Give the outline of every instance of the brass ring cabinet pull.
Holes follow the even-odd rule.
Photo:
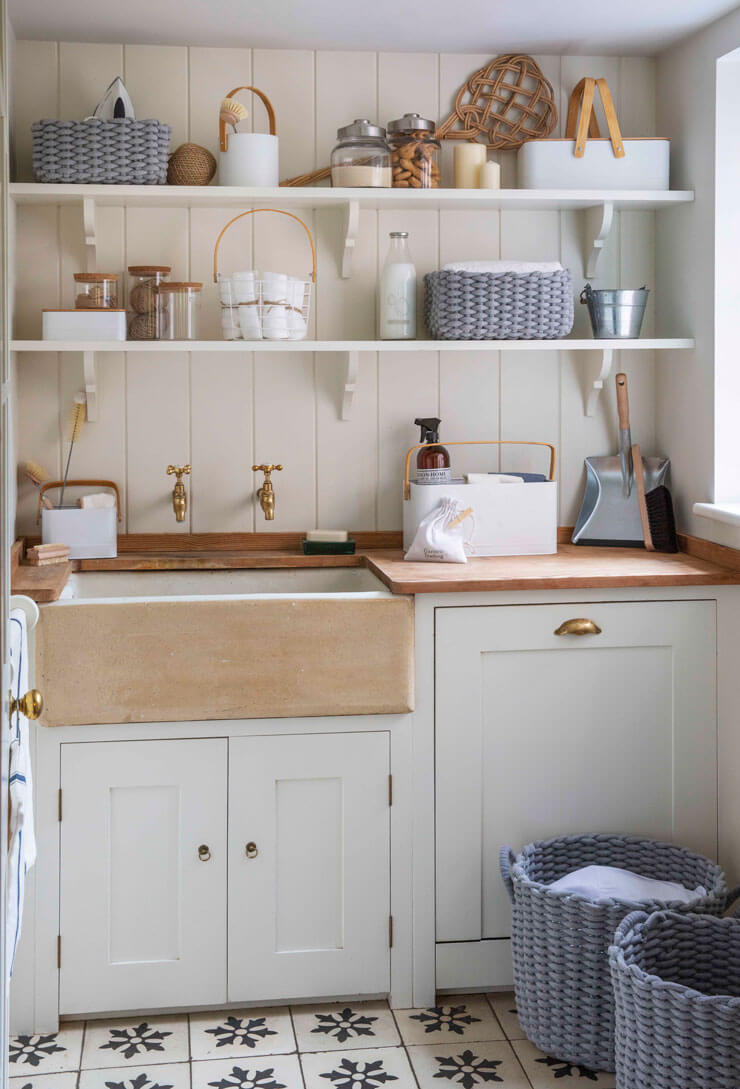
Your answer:
[[[245,851],[247,859],[252,859],[256,858],[259,852],[256,843],[251,841],[246,844]]]
[[[554,635],[558,636],[569,635],[575,635],[579,636],[588,635],[597,635],[602,633],[602,629],[597,624],[591,620],[586,618],[575,618],[564,621],[554,632]]]
[[[211,857],[210,847],[204,844],[199,846],[198,851],[198,856],[200,861],[205,862],[209,861]]]

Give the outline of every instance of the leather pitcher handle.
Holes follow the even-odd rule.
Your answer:
[[[276,135],[276,117],[274,108],[268,96],[256,87],[248,86],[239,86],[230,91],[226,97],[233,98],[239,91],[250,91],[259,97],[265,106],[267,111],[269,126],[269,135]],[[228,139],[226,129],[226,123],[223,119],[219,118],[219,142],[220,150],[226,152],[228,145]]]
[[[566,128],[566,138],[575,140],[574,156],[581,159],[584,155],[588,138],[600,138],[600,132],[593,108],[596,88],[598,88],[604,110],[611,144],[614,156],[621,159],[625,154],[622,137],[612,97],[605,78],[584,77],[575,87],[570,97]]]
[[[46,491],[55,488],[85,486],[107,487],[113,490],[116,496],[118,521],[122,521],[122,509],[120,492],[116,483],[110,480],[98,479],[85,479],[79,480],[67,480],[66,483],[61,480],[47,482],[42,485],[39,490],[37,516],[36,522],[40,524],[41,518],[42,498]]]

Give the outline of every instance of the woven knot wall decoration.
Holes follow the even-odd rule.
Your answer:
[[[548,136],[556,126],[558,117],[553,88],[533,58],[526,55],[504,55],[493,60],[486,66],[476,71],[458,91],[453,112],[437,129],[437,139],[456,139],[485,142],[491,150],[515,150],[527,141]]]

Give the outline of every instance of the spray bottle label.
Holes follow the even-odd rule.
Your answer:
[[[451,470],[449,466],[445,468],[418,468],[416,474],[416,482],[427,484],[445,484],[451,482]]]

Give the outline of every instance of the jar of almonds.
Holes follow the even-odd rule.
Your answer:
[[[434,136],[436,126],[434,122],[423,118],[417,113],[407,113],[402,117],[388,123],[387,128],[388,138],[392,154],[392,187],[411,188],[425,188],[440,187],[440,170],[438,160],[438,154],[441,146]]]

